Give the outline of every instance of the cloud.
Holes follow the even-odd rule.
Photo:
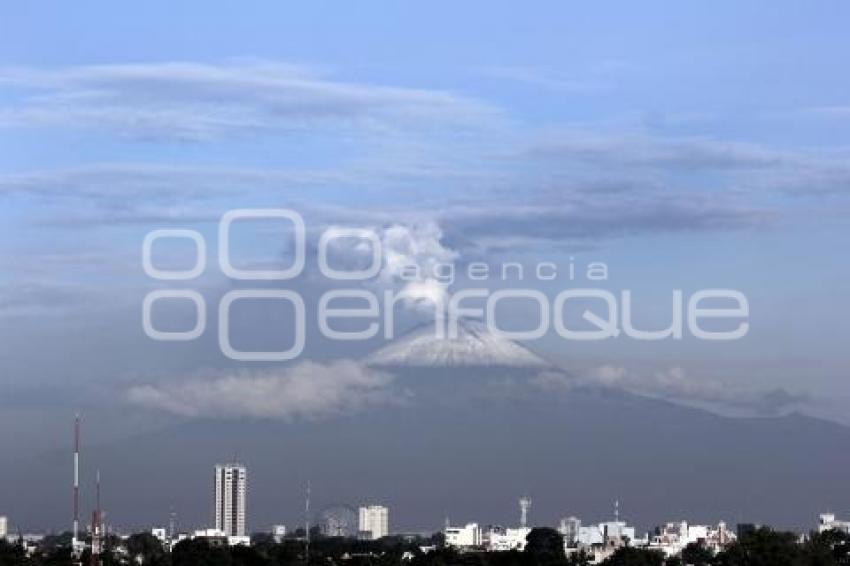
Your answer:
[[[96,294],[92,288],[69,284],[51,283],[29,281],[5,285],[0,293],[0,317],[23,316],[31,317],[36,316],[40,318],[47,316],[65,317],[70,310],[86,307],[90,308],[97,305]]]
[[[610,387],[623,389],[642,395],[698,405],[765,415],[779,414],[804,404],[809,400],[806,396],[791,393],[783,389],[760,390],[727,384],[712,379],[692,377],[683,367],[676,366],[661,370],[646,372],[635,372],[621,366],[605,365],[590,370],[582,378],[585,382]]]
[[[533,144],[527,151],[532,155],[544,157],[579,160],[642,167],[669,167],[693,169],[722,169],[767,168],[787,163],[798,158],[793,152],[777,150],[756,144],[696,137],[682,138],[665,138],[634,134],[601,135],[597,133],[567,133],[550,136]]]
[[[701,137],[662,137],[624,132],[608,133],[567,131],[539,137],[521,152],[522,156],[541,159],[554,170],[569,171],[573,179],[577,178],[576,171],[617,170],[637,178],[667,179],[666,184],[681,185],[686,192],[721,193],[757,198],[774,193],[784,193],[800,197],[810,195],[847,194],[850,187],[850,169],[847,165],[848,152],[806,148],[782,149],[761,144]],[[633,188],[641,188],[645,183],[632,183]]]
[[[428,274],[436,263],[451,261],[463,248],[489,252],[511,246],[515,249],[558,243],[581,247],[606,239],[650,234],[735,231],[769,226],[780,216],[776,208],[721,194],[705,194],[671,187],[660,181],[566,179],[548,187],[535,187],[531,179],[519,178],[512,181],[513,190],[493,190],[483,194],[454,194],[431,200],[423,198],[416,209],[398,205],[380,173],[361,170],[290,170],[135,164],[100,164],[60,170],[0,175],[0,194],[39,197],[50,205],[39,209],[40,222],[79,227],[111,224],[216,222],[228,208],[259,206],[288,206],[303,214],[311,231],[334,225],[367,225],[379,230],[389,262],[381,276],[387,279],[399,278],[398,268],[415,262]],[[381,197],[362,206],[342,206],[328,202],[341,187],[364,191],[368,187],[386,187],[378,193]]]
[[[331,125],[346,128],[386,130],[412,126],[430,128],[434,125],[475,126],[500,113],[494,107],[469,98],[442,91],[393,87],[337,81],[321,76],[308,68],[271,62],[242,60],[219,64],[180,62],[80,66],[49,69],[21,67],[0,69],[0,84],[19,95],[0,110],[0,123],[9,126],[60,125],[84,128],[105,128],[130,137],[203,141],[241,133],[284,132]]]
[[[541,372],[533,378],[532,383],[537,388],[551,392],[565,392],[577,387],[597,387],[627,391],[635,394],[704,408],[720,412],[750,415],[774,415],[783,413],[810,402],[809,396],[793,393],[779,388],[764,390],[732,385],[714,380],[690,376],[682,367],[676,366],[654,371],[642,372],[630,370],[623,366],[603,365],[576,374],[556,370]]]
[[[171,202],[188,198],[205,199],[231,194],[235,191],[258,191],[336,183],[345,180],[350,182],[355,175],[342,173],[289,169],[266,169],[187,165],[174,165],[150,163],[95,163],[71,168],[0,174],[0,194],[24,194],[54,198],[97,200],[108,199],[130,201],[141,199],[151,202]]]
[[[503,244],[505,239],[528,245],[557,242],[572,244],[611,238],[668,233],[730,231],[756,228],[769,225],[777,216],[769,209],[697,197],[685,198],[676,194],[661,198],[634,195],[609,199],[576,196],[563,198],[557,203],[514,204],[502,203],[489,207],[483,206],[452,209],[440,219],[450,236],[483,244]]]
[[[564,130],[542,135],[527,131],[494,128],[484,136],[439,143],[426,135],[400,150],[393,144],[351,144],[350,151],[338,151],[335,135],[326,137],[330,165],[313,169],[232,167],[146,163],[104,163],[53,171],[0,174],[0,194],[39,196],[50,205],[36,210],[45,221],[74,226],[141,223],[213,222],[227,209],[238,207],[288,206],[301,211],[312,227],[355,223],[386,227],[398,224],[439,227],[442,247],[487,252],[555,245],[583,250],[611,239],[646,235],[747,230],[772,225],[783,215],[803,214],[775,197],[772,192],[797,195],[849,194],[850,171],[843,156],[701,137],[659,137],[641,133]],[[311,135],[326,126],[363,132],[414,125],[449,135],[456,128],[499,113],[486,103],[445,92],[360,84],[334,80],[309,68],[258,61],[220,63],[162,63],[67,67],[55,69],[0,68],[0,82],[14,93],[0,110],[0,123],[24,112],[44,113],[25,124],[39,124],[44,117],[83,126],[123,127],[106,118],[74,116],[77,111],[127,113],[126,129],[138,134],[210,139],[238,132],[283,132],[302,127]],[[433,297],[440,285],[432,279],[411,284],[410,291]],[[362,205],[338,206],[343,189],[363,196]],[[499,68],[496,74],[541,78],[527,69]],[[167,115],[162,122],[132,114]],[[409,205],[411,193],[417,201],[415,212]]]
[[[238,371],[233,373],[201,375],[180,381],[137,385],[126,391],[126,398],[135,405],[187,417],[224,418],[256,418],[289,420],[298,418],[317,419],[366,408],[403,402],[404,394],[391,390],[392,376],[367,368],[349,359],[325,364],[306,361],[289,368]]]

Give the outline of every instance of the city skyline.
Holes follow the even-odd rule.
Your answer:
[[[203,536],[221,536],[241,541],[250,533],[263,532],[285,524],[281,522],[265,522],[253,525],[249,522],[248,505],[248,466],[235,462],[214,465],[213,503],[211,515],[184,526],[183,532],[207,533]],[[442,520],[446,529],[450,523],[452,513],[430,519],[431,525],[406,526],[398,531],[389,531],[388,506],[370,503],[361,496],[355,506],[358,510],[356,535],[372,539],[397,533],[415,533],[424,534],[438,530]],[[68,510],[70,519],[66,529],[60,525],[48,528],[36,524],[26,532],[74,532],[77,527],[77,516],[87,516],[89,506],[84,502],[79,504],[79,492],[81,452],[81,416],[78,412],[73,421],[74,441],[70,455],[72,481],[70,485],[73,496],[73,506]],[[309,499],[318,495],[321,502],[321,493],[316,494],[309,486],[306,496],[299,485],[289,485],[286,490],[306,498],[283,514],[289,517],[286,524],[294,525],[292,531],[303,530],[304,522],[314,528],[320,528],[319,519],[325,511],[348,505],[338,500],[325,501],[317,508],[310,509]],[[519,510],[516,521],[496,520],[489,525],[514,524],[527,533],[527,527],[558,523],[561,530],[565,530],[565,520],[575,518],[569,515],[569,509],[561,510],[555,518],[528,521],[532,507],[532,499],[526,494],[518,498]],[[91,512],[95,518],[105,514],[101,509],[100,487],[101,483],[100,468],[93,466],[96,471],[92,485],[95,498],[90,502]],[[835,506],[827,505],[821,509],[821,523],[827,518],[840,529],[849,529],[850,522],[836,521]],[[610,505],[612,523],[620,523],[620,495],[612,494]],[[771,524],[756,517],[739,515],[737,519],[740,524]],[[179,515],[173,507],[169,511],[169,532],[176,528],[175,521]],[[80,531],[91,535],[92,524],[82,520]],[[135,524],[135,529],[141,526],[154,527],[159,523],[155,522]],[[8,516],[0,514],[4,522],[8,532]],[[461,510],[462,521],[469,519],[469,514]],[[639,527],[649,530],[653,522]],[[713,517],[722,523],[728,517]],[[682,516],[694,518],[686,510]],[[126,519],[118,524],[128,525]],[[273,517],[279,519],[284,515],[278,514]],[[85,485],[87,478],[81,478]],[[15,526],[21,533],[21,526]],[[297,509],[301,505],[300,516]]]

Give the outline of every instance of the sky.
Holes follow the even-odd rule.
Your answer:
[[[335,288],[318,274],[315,251],[321,232],[331,226],[374,229],[387,256],[379,275],[361,287],[378,292],[414,288],[419,295],[399,315],[410,328],[422,318],[419,299],[476,286],[462,275],[450,287],[429,277],[410,285],[399,275],[401,265],[489,263],[558,264],[557,280],[489,281],[494,288],[530,287],[552,297],[564,288],[596,286],[634,294],[636,320],[653,329],[669,323],[673,290],[736,289],[749,301],[749,333],[734,342],[609,340],[571,344],[551,332],[526,344],[567,371],[645,395],[739,416],[800,412],[850,426],[846,313],[850,128],[847,21],[850,9],[845,2],[573,3],[433,2],[417,5],[380,2],[226,5],[150,2],[135,10],[105,2],[10,4],[0,20],[0,365],[4,395],[0,400],[0,439],[5,446],[40,453],[65,447],[67,426],[76,410],[90,415],[92,442],[109,442],[198,417],[281,419],[324,418],[380,400],[383,381],[354,362],[379,344],[322,341],[311,323],[303,358],[290,364],[255,364],[228,360],[216,346],[216,304],[227,290],[275,286],[231,281],[217,266],[218,221],[228,209],[289,208],[301,214],[307,227],[307,266],[286,288],[304,294],[311,317],[322,291]],[[142,332],[141,304],[150,290],[198,289],[206,300],[209,328],[194,342],[155,342]],[[208,247],[207,270],[191,283],[154,281],[142,268],[142,242],[149,231],[185,227],[201,233]],[[294,252],[275,221],[234,230],[233,255],[242,267],[275,266]],[[285,312],[258,306],[233,315],[240,347],[262,349],[288,339]],[[155,250],[158,267],[184,270],[194,255],[186,241],[170,240]],[[191,329],[193,314],[185,302],[153,311],[162,328]],[[507,325],[535,324],[526,304],[507,307]],[[582,275],[593,261],[608,265],[609,279],[597,284]],[[362,248],[337,250],[339,265],[363,265]],[[252,390],[233,410],[229,397]]]

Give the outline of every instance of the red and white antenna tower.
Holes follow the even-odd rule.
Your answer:
[[[75,418],[74,433],[74,450],[73,473],[73,539],[73,546],[76,550],[79,542],[79,456],[80,448],[80,416],[78,412]]]

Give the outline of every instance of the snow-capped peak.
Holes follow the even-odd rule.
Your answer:
[[[497,366],[508,367],[541,368],[550,365],[542,358],[516,342],[493,333],[482,322],[465,319],[459,321],[457,337],[438,337],[433,323],[412,332],[378,350],[368,357],[368,364],[383,366],[435,367],[482,367]]]

